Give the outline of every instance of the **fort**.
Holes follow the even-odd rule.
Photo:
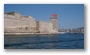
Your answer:
[[[49,22],[45,21],[37,21],[34,17],[30,16],[24,16],[17,12],[7,12],[9,13],[4,13],[4,34],[7,35],[16,35],[29,34],[54,34],[58,33],[58,21],[57,14],[55,14],[51,15],[50,20]]]

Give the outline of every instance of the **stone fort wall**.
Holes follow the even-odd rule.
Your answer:
[[[54,33],[55,31],[54,29],[53,31],[53,26],[51,22],[40,21],[36,21],[35,18],[34,18],[30,16],[21,16],[21,14],[17,13],[13,12],[15,13],[5,13],[4,16],[4,32],[7,33]]]
[[[52,23],[43,21],[39,21],[39,31],[42,33],[52,33],[53,31],[53,27]]]
[[[33,17],[25,16],[18,16],[5,14],[4,17],[4,31],[7,32],[36,32],[36,21]]]

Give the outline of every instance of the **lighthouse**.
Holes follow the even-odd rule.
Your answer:
[[[55,32],[58,32],[58,19],[57,14],[52,14],[50,18],[50,21],[53,25],[53,30],[55,30]]]

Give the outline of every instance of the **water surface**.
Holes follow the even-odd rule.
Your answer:
[[[7,49],[84,49],[84,34],[74,34],[66,33],[68,34],[63,34],[49,35],[25,35],[11,36],[4,36],[4,48]]]

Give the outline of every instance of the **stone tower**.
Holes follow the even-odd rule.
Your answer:
[[[52,17],[51,15],[50,20],[53,25],[53,30],[55,30],[55,32],[58,32],[58,21],[57,14],[52,14]]]

